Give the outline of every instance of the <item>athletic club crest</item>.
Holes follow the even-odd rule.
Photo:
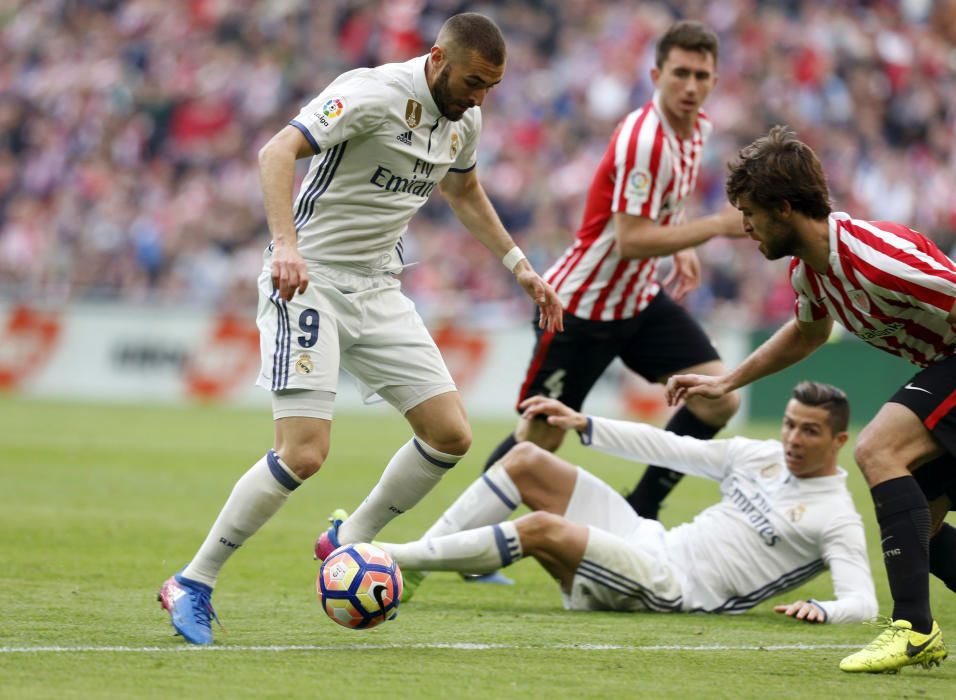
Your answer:
[[[405,113],[405,119],[407,126],[411,129],[415,128],[420,123],[422,112],[422,104],[412,99],[408,99],[406,104]]]
[[[870,300],[863,290],[852,289],[847,292],[849,298],[855,307],[865,313],[870,313]]]

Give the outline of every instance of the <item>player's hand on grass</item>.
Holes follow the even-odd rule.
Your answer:
[[[515,277],[519,284],[538,306],[540,311],[539,327],[548,331],[563,331],[563,310],[559,299],[554,289],[537,274],[526,260],[521,260],[515,268]]]
[[[695,289],[700,285],[701,277],[701,267],[699,259],[694,249],[690,248],[673,253],[673,266],[669,274],[663,283],[673,298],[678,301],[682,300],[687,294]]]
[[[688,374],[670,376],[666,385],[666,397],[668,405],[673,406],[693,396],[698,396],[710,399],[716,399],[720,398],[729,392],[731,388],[723,377],[708,375]]]
[[[296,292],[303,294],[308,286],[308,273],[305,261],[294,246],[274,244],[271,266],[271,272],[273,288],[277,290],[281,298],[290,301]]]
[[[826,620],[826,615],[822,608],[813,602],[798,600],[788,605],[779,605],[774,607],[774,611],[805,622],[814,623],[824,623]]]
[[[545,416],[547,424],[567,430],[581,431],[587,429],[587,417],[563,404],[558,400],[538,395],[527,398],[518,405],[523,412],[521,418],[531,420],[538,416]]]

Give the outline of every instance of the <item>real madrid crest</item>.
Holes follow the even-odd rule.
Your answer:
[[[295,369],[298,374],[305,375],[310,375],[314,370],[314,363],[309,353],[303,352],[296,361],[295,365]]]
[[[418,101],[412,99],[408,99],[406,104],[405,113],[405,120],[407,125],[410,129],[416,127],[421,122],[422,106]]]
[[[457,132],[452,132],[450,139],[450,155],[452,159],[456,158],[458,152],[460,147],[460,138]]]
[[[791,521],[795,523],[799,521],[803,516],[806,511],[806,507],[803,505],[798,505],[788,511],[788,515]]]

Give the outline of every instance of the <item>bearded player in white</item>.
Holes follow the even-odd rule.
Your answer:
[[[878,608],[867,556],[862,522],[846,487],[847,473],[836,464],[839,450],[846,443],[849,408],[845,393],[824,383],[799,383],[785,409],[780,441],[744,439],[702,440],[635,423],[585,416],[550,398],[535,396],[522,402],[525,417],[544,416],[549,424],[578,432],[583,442],[602,451],[644,463],[648,461],[719,482],[723,500],[699,513],[692,522],[667,530],[656,520],[639,517],[623,497],[603,481],[530,442],[520,443],[467,489],[420,541],[404,544],[378,543],[402,566],[407,584],[420,581],[414,570],[488,571],[531,555],[560,583],[566,609],[579,610],[742,613],[763,601],[800,585],[829,567],[834,584],[835,600],[798,600],[774,609],[797,620],[819,623],[859,622],[873,616]],[[506,520],[521,502],[534,511],[513,521]]]
[[[468,12],[448,19],[428,54],[404,63],[351,71],[340,76],[261,149],[259,156],[264,205],[272,238],[259,281],[260,299],[257,322],[261,333],[262,367],[258,384],[272,391],[276,445],[240,479],[197,554],[182,571],[165,582],[158,596],[176,631],[193,644],[212,644],[210,597],[220,570],[229,556],[276,513],[294,489],[320,469],[328,454],[334,400],[341,366],[357,378],[367,397],[376,393],[405,415],[415,435],[393,456],[378,483],[348,521],[331,534],[339,542],[368,541],[395,516],[413,507],[468,450],[472,437],[460,396],[435,344],[395,276],[404,267],[403,237],[410,219],[437,187],[470,233],[500,258],[541,310],[542,328],[562,330],[562,308],[552,288],[534,271],[502,225],[477,178],[475,167],[481,120],[480,105],[505,72],[505,43],[495,23],[480,15]],[[293,201],[295,160],[313,157],[298,197]],[[323,558],[333,546],[327,534],[316,545],[316,557]]]

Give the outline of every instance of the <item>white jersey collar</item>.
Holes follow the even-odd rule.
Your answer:
[[[413,77],[413,83],[415,95],[421,103],[430,120],[423,119],[423,121],[433,121],[442,116],[435,102],[427,82],[425,70],[426,63],[429,57],[429,53],[409,61],[412,67]]]

